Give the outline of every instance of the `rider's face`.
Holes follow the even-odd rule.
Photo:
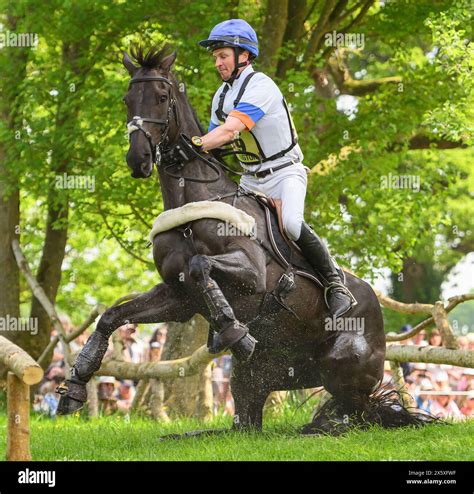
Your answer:
[[[221,77],[224,81],[230,78],[235,66],[234,59],[234,50],[231,48],[221,48],[213,51],[213,55],[215,60],[215,66],[219,73]],[[245,51],[239,55],[239,62],[245,62],[248,58],[248,51]]]

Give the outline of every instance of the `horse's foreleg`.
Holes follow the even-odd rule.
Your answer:
[[[265,388],[259,380],[253,378],[250,370],[245,370],[239,369],[237,365],[234,369],[231,381],[232,393],[235,405],[235,409],[232,429],[238,431],[249,431],[247,430],[261,431],[263,424],[263,409],[267,398],[269,394],[269,390]]]
[[[169,285],[161,284],[156,286],[151,290],[128,302],[111,308],[104,312],[99,321],[96,330],[90,337],[78,356],[74,365],[71,370],[71,378],[61,385],[58,390],[61,396],[58,408],[58,414],[69,414],[81,409],[87,398],[86,385],[93,375],[100,367],[103,358],[108,348],[108,339],[115,329],[127,323],[152,323],[168,321],[184,322],[190,319],[194,314],[191,304],[178,295]]]
[[[245,361],[249,360],[253,353],[255,348],[256,341],[248,332],[248,328],[237,320],[233,310],[216,281],[210,275],[213,265],[213,257],[202,255],[195,255],[191,260],[189,266],[189,271],[190,275],[196,283],[199,290],[209,311],[211,329],[216,332],[212,343],[209,349],[212,353],[219,353],[229,348],[237,359],[241,361]]]

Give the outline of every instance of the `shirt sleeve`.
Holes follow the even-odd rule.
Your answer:
[[[255,75],[246,88],[241,100],[233,110],[228,115],[239,119],[246,127],[250,131],[254,126],[270,109],[276,97],[276,93],[273,81],[269,78],[253,80],[257,78]]]
[[[218,124],[217,124],[213,121],[212,116],[208,127],[208,133],[212,131],[214,129],[220,125]]]

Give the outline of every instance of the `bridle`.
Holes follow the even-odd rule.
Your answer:
[[[127,128],[129,139],[131,134],[136,131],[142,132],[146,138],[151,150],[152,161],[159,169],[164,154],[167,163],[163,168],[164,173],[173,178],[202,183],[209,183],[216,182],[220,177],[223,168],[231,173],[241,176],[256,173],[246,172],[240,173],[233,170],[220,161],[212,158],[213,157],[206,158],[196,151],[188,137],[180,132],[177,144],[172,147],[166,147],[169,143],[169,139],[168,135],[172,113],[173,113],[178,131],[180,127],[177,109],[177,104],[172,91],[173,83],[167,78],[160,76],[150,76],[133,78],[129,81],[129,85],[135,83],[157,81],[167,83],[170,87],[170,102],[168,108],[166,120],[149,118],[138,116],[134,116],[131,121],[127,123]],[[215,178],[209,179],[201,179],[193,177],[187,177],[169,172],[168,169],[177,165],[180,170],[185,163],[194,159],[198,159],[202,161],[216,173]],[[160,143],[155,145],[151,134],[143,125],[144,122],[152,123],[164,126],[161,134]],[[240,154],[246,154],[257,158],[260,162],[259,171],[262,164],[260,157],[256,154],[248,151],[244,151],[229,150],[220,153],[221,157]]]
[[[149,144],[153,163],[158,167],[161,162],[162,150],[168,142],[168,133],[170,125],[172,111],[174,115],[177,127],[179,128],[179,122],[176,101],[171,88],[169,95],[170,99],[166,119],[159,119],[147,118],[139,116],[134,116],[131,121],[127,123],[127,128],[129,139],[131,134],[137,130],[142,132],[145,136]],[[147,129],[142,126],[144,122],[152,123],[162,125],[164,126],[161,135],[160,144],[154,144],[151,133]],[[172,88],[173,84],[169,79],[161,76],[150,76],[148,77],[141,77],[133,78],[129,81],[129,85],[132,84],[142,82],[158,81],[166,83]]]

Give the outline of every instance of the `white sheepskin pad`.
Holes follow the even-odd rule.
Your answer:
[[[244,211],[230,205],[226,203],[210,201],[200,201],[188,203],[178,208],[165,211],[157,216],[149,236],[150,242],[158,234],[172,229],[198,219],[208,218],[219,219],[237,228],[243,235],[251,235],[255,226],[255,219]]]

